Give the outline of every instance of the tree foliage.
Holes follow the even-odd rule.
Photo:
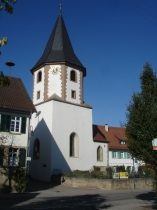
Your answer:
[[[6,76],[4,76],[3,72],[0,71],[0,87],[3,86],[3,87],[8,86],[10,85],[10,81],[8,77]]]
[[[0,0],[0,10],[4,10],[9,13],[12,14],[13,12],[13,8],[12,4],[15,4],[16,2],[16,0]],[[0,71],[0,86],[8,86],[10,85],[10,81],[9,78],[3,75],[3,72]],[[0,37],[0,46],[3,46],[7,44],[8,40],[8,38],[6,37]],[[0,54],[1,56],[1,52],[0,50]]]
[[[149,62],[146,62],[141,73],[140,78],[141,88],[141,92],[137,93],[133,93],[131,100],[127,108],[126,119],[127,119],[125,125],[126,129],[126,133],[128,140],[127,142],[129,150],[133,157],[136,157],[137,159],[142,160],[146,163],[150,163],[153,168],[157,170],[156,165],[157,167],[157,151],[153,151],[152,143],[152,139],[157,138],[157,78],[156,74],[153,70]]]
[[[0,10],[4,10],[3,9],[7,12],[11,14],[13,13],[13,8],[12,4],[15,4],[16,2],[16,0],[0,0]]]

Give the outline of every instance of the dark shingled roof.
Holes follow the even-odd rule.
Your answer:
[[[29,96],[27,91],[21,79],[19,78],[12,77],[8,77],[10,80],[10,86],[6,87],[4,87],[0,86],[0,108],[12,109],[16,110],[25,111],[29,111],[36,112],[35,106],[33,105],[32,101]]]
[[[83,71],[84,76],[86,76],[86,70],[79,60],[75,54],[70,40],[68,34],[62,15],[60,14],[53,29],[47,44],[43,54],[41,57],[35,65],[31,70],[32,73],[36,68],[37,68],[44,64],[48,63],[59,62],[65,62],[80,67],[80,70]]]

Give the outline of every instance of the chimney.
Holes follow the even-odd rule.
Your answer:
[[[105,131],[108,132],[108,124],[105,124]]]

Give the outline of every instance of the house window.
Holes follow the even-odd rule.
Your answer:
[[[117,152],[115,151],[112,152],[113,155],[112,156],[113,158],[117,158]]]
[[[77,134],[73,133],[70,135],[70,157],[78,157],[78,138]]]
[[[76,91],[72,90],[71,93],[71,98],[76,99]]]
[[[34,149],[33,158],[35,159],[39,159],[40,153],[40,142],[37,138],[34,143]]]
[[[73,69],[70,73],[70,80],[76,82],[77,78],[76,79],[77,76],[75,71]]]
[[[129,152],[127,155],[128,160],[129,159],[131,159],[131,156]]]
[[[37,75],[37,83],[41,81],[42,79],[42,72],[40,70]]]
[[[11,116],[11,120],[10,131],[13,132],[20,132],[21,124],[21,117],[17,116]]]
[[[120,152],[120,158],[123,159],[124,157],[124,152]]]
[[[0,116],[0,131],[3,132],[13,132],[20,133],[18,132],[25,133],[26,133],[26,117],[16,116],[14,116],[2,114]]]
[[[24,148],[16,148],[0,147],[0,166],[18,166],[25,167],[26,157],[26,149]]]
[[[18,166],[18,149],[16,148],[17,149],[13,148],[9,148],[9,157],[8,162],[9,160],[8,165],[11,166]]]
[[[103,151],[101,146],[100,145],[97,149],[97,161],[103,161]]]
[[[37,100],[40,99],[40,91],[37,91]]]

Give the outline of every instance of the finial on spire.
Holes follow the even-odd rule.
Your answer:
[[[60,14],[62,14],[62,0],[59,1],[61,1],[59,5],[60,7]]]

